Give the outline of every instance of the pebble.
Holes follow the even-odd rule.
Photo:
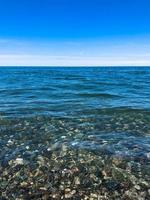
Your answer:
[[[135,185],[135,187],[134,185],[135,189],[140,190],[141,189],[139,185]]]
[[[75,185],[80,185],[80,181],[79,177],[75,177],[75,181],[74,179],[75,183]]]
[[[78,145],[78,142],[72,142],[71,145],[74,146]]]
[[[76,190],[74,190],[70,191],[72,190],[68,188],[66,189],[65,190],[65,198],[72,198],[73,196],[76,192]]]
[[[93,198],[97,198],[97,195],[93,193],[92,193],[89,195]]]
[[[9,139],[8,142],[8,144],[13,144],[13,141]]]
[[[24,163],[24,162],[23,158],[16,158],[15,162],[14,163],[18,165],[23,165]]]
[[[65,136],[61,136],[62,139],[65,139],[67,137]]]
[[[47,191],[47,188],[43,187],[38,188],[41,190]]]
[[[72,194],[65,194],[65,198],[71,198],[72,196]]]
[[[20,184],[22,187],[25,187],[29,184],[27,182],[23,182]]]
[[[66,187],[65,192],[67,192],[67,193],[71,191],[71,189],[69,188],[67,188]]]

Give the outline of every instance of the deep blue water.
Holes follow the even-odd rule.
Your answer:
[[[27,115],[41,115],[74,117],[80,113],[80,115],[87,111],[100,113],[100,109],[110,109],[114,110],[119,109],[142,109],[140,110],[150,109],[150,68],[146,67],[140,68],[123,68],[125,67],[99,68],[94,67],[86,68],[55,68],[38,68],[34,67],[30,68],[16,68],[0,68],[0,111],[4,116],[11,117],[24,117]]]
[[[37,67],[4,67],[0,69],[0,140],[1,148],[0,159],[4,169],[10,161],[20,157],[26,161],[30,160],[30,154],[35,156],[43,155],[45,151],[64,150],[64,146],[72,151],[80,150],[87,151],[88,154],[93,153],[97,156],[101,156],[101,159],[116,157],[120,157],[128,163],[135,163],[142,166],[143,179],[150,180],[150,175],[148,172],[150,161],[150,67],[91,67],[86,68],[82,67],[48,67],[39,68]],[[30,148],[30,153],[26,150]],[[77,160],[77,156],[73,159]]]

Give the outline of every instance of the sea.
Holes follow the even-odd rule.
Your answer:
[[[129,200],[135,199],[146,200],[150,199],[150,67],[0,67],[0,191],[2,200],[9,199],[27,199],[66,199],[79,200],[81,199],[90,200],[120,199]]]

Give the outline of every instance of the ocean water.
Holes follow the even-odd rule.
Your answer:
[[[4,67],[0,69],[0,186],[2,199],[94,199],[149,199],[150,195],[150,67],[90,67],[86,68],[82,67],[30,67]]]

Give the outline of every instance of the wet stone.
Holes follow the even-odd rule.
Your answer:
[[[118,181],[112,180],[107,180],[104,182],[104,186],[110,191],[114,191],[117,190],[117,191],[121,189],[121,187],[120,183],[116,182]]]
[[[41,116],[28,120],[20,119],[9,122],[9,129],[0,127],[2,134],[0,134],[0,141],[2,152],[0,155],[0,187],[2,191],[2,195],[1,199],[15,199],[26,200],[30,199],[37,200],[45,200],[54,199],[59,200],[63,199],[76,200],[126,200],[147,200],[150,194],[149,175],[149,152],[146,145],[149,144],[148,137],[144,137],[145,146],[140,144],[141,134],[145,127],[144,135],[148,133],[145,124],[149,121],[143,121],[142,116],[137,113],[132,113],[132,120],[126,113],[122,114],[120,113],[112,113],[104,119],[100,116],[96,120],[93,116],[89,118],[84,117],[80,119],[80,115],[77,116],[77,119],[66,119],[52,118]],[[101,111],[101,115],[108,111]],[[140,122],[141,125],[138,125],[137,117]],[[138,133],[138,137],[134,136]]]
[[[24,162],[23,158],[16,158],[16,161],[15,159],[14,164],[19,165],[23,165],[24,163]]]

